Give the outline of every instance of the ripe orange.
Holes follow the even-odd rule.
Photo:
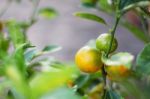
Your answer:
[[[89,73],[93,73],[99,71],[102,66],[103,65],[101,59],[101,53],[96,49],[92,48],[88,46],[84,46],[86,47],[82,47],[76,54],[75,57],[75,61],[79,69],[84,72]]]
[[[130,70],[126,67],[122,65],[120,66],[106,66],[106,69],[105,67],[107,74],[108,78],[111,80],[112,80],[119,81],[117,80],[123,79],[127,77],[128,77],[129,73],[130,75]]]

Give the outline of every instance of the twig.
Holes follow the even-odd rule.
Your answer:
[[[36,0],[33,4],[34,5],[33,10],[31,16],[29,20],[29,24],[25,29],[24,27],[23,31],[25,38],[27,38],[26,33],[29,27],[34,24],[35,20],[35,17],[38,6],[40,2],[40,0]]]
[[[103,77],[104,83],[104,93],[102,98],[105,99],[106,98],[107,88],[106,89],[107,85],[107,80],[106,75],[107,77],[107,72],[105,70],[105,65],[103,65],[102,70]]]
[[[33,3],[34,5],[33,11],[30,18],[30,24],[32,25],[35,21],[35,17],[38,6],[40,2],[40,0],[37,0]]]
[[[111,36],[110,45],[108,50],[106,54],[107,59],[108,57],[108,56],[111,50],[114,38],[116,29],[120,19],[120,16],[116,17],[116,20],[115,25],[111,31],[110,30]]]
[[[121,17],[121,14],[119,9],[119,5],[121,1],[119,0],[117,0],[116,5],[117,6],[116,11],[116,19],[115,24],[111,31],[110,30],[111,36],[111,38],[108,51],[107,51],[106,56],[108,59],[109,54],[111,50],[114,38],[117,26],[118,26],[119,21]],[[105,70],[105,66],[104,64],[102,70],[104,82],[105,84],[103,97],[101,98],[106,99],[107,91],[108,84],[107,81],[107,72]]]

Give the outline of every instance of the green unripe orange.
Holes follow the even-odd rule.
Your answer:
[[[105,33],[103,34],[101,34],[96,40],[96,45],[97,49],[101,50],[99,51],[107,52],[109,49],[111,38],[112,37],[111,34]],[[110,53],[115,51],[118,45],[116,38],[115,37],[112,43],[112,46],[110,52]]]
[[[79,69],[84,72],[88,73],[92,73],[96,72],[100,70],[103,64],[102,65],[101,57],[101,53],[96,49],[92,48],[88,46],[84,46],[86,47],[82,47],[76,54],[75,57],[75,61]]]

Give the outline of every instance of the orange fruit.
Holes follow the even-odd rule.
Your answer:
[[[89,73],[93,73],[99,71],[103,64],[101,60],[101,53],[96,49],[92,48],[88,46],[84,46],[86,47],[82,47],[76,54],[75,57],[75,61],[79,69],[84,72]]]
[[[126,76],[127,78],[130,73],[130,70],[126,67],[122,65],[120,66],[106,66],[105,70],[106,70],[108,78],[111,80],[115,80],[115,81],[126,78]]]

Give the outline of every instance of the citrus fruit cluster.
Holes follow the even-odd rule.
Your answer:
[[[96,48],[88,46],[85,46],[79,49],[76,54],[75,57],[75,61],[78,67],[82,72],[89,73],[94,73],[101,70],[104,65],[104,64],[101,59],[102,55],[102,53],[106,53],[110,50],[109,52],[111,53],[115,51],[117,48],[118,44],[116,38],[114,38],[112,42],[112,46],[111,49],[109,49],[110,45],[111,39],[112,38],[111,34],[105,33],[103,34],[99,34],[101,35],[97,38],[95,44],[96,42]],[[116,78],[116,75],[120,75],[121,76],[125,75],[126,71],[128,71],[126,67],[124,66],[106,66],[105,69],[106,71],[108,76],[113,76],[113,74]]]
[[[101,34],[96,40],[96,48],[93,48],[89,46],[85,46],[80,49],[79,50],[76,54],[75,57],[75,61],[80,70],[87,73],[93,73],[99,71],[103,65],[102,61],[101,60],[101,55],[102,57],[101,53],[103,52],[107,52],[108,51],[111,38],[111,35],[107,33],[103,33],[105,34]],[[111,49],[110,53],[111,52],[112,52],[116,50],[117,46],[117,41],[118,40],[114,39]]]

